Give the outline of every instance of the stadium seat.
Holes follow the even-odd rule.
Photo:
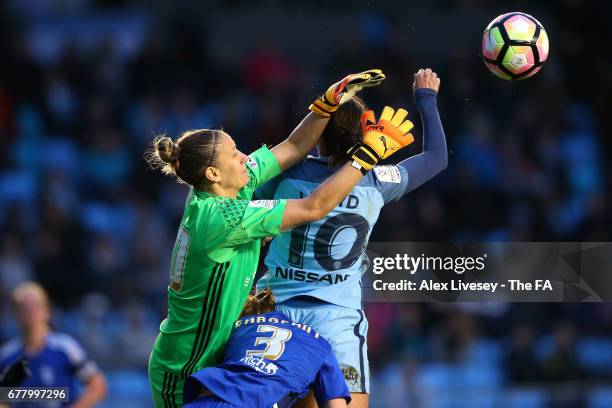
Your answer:
[[[534,350],[536,358],[540,361],[547,358],[553,353],[555,346],[554,340],[553,336],[548,335],[543,337],[538,341]]]
[[[505,393],[504,398],[505,402],[503,406],[507,408],[543,408],[547,406],[547,394],[543,389],[535,388],[516,388]]]
[[[3,225],[5,218],[8,214],[6,209],[13,204],[17,204],[28,209],[28,213],[35,210],[33,205],[36,201],[37,193],[37,182],[32,172],[15,170],[16,171],[0,172],[0,225]]]
[[[501,361],[504,356],[502,351],[504,350],[502,345],[500,341],[485,340],[481,340],[472,345],[470,352],[470,362],[476,363],[485,364],[497,363]]]
[[[499,366],[489,363],[485,363],[481,364],[467,364],[458,367],[456,382],[456,384],[467,389],[493,389],[499,387],[502,382],[502,375]]]
[[[607,374],[612,373],[612,340],[594,337],[586,338],[579,342],[577,346],[577,355],[584,368],[595,373]]]
[[[46,170],[51,169],[62,169],[66,175],[71,175],[78,174],[80,155],[77,146],[71,140],[58,138],[59,139],[50,139],[46,140],[44,148],[42,152],[42,158],[43,164]]]
[[[429,364],[423,366],[419,371],[416,381],[418,387],[432,391],[442,390],[454,384],[454,370],[452,366],[444,364]]]
[[[0,198],[3,203],[10,202],[16,202],[26,203],[35,200],[37,184],[33,174],[25,171],[12,171],[0,173]]]
[[[107,399],[97,407],[101,408],[121,408],[125,407],[142,408],[153,406],[153,402],[148,379],[146,373],[135,370],[122,370],[120,371],[106,372],[109,393]]]
[[[126,206],[114,206],[101,202],[89,202],[83,206],[82,215],[83,223],[89,231],[116,237],[126,237],[132,228],[134,223],[134,215],[132,210]]]
[[[603,387],[597,388],[592,390],[589,396],[588,407],[591,408],[607,408],[612,407],[612,387]]]
[[[497,366],[490,364],[466,364],[462,365],[440,364],[431,364],[423,367],[417,375],[417,388],[423,392],[424,403],[426,407],[446,408],[463,407],[467,406],[477,408],[496,407],[497,389],[502,384],[502,374]]]

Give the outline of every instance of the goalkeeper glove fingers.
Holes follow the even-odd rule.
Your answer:
[[[356,74],[350,74],[338,82],[333,84],[321,97],[316,100],[309,106],[309,110],[323,117],[328,117],[337,110],[338,106],[354,96],[357,92],[366,87],[378,86],[385,78],[384,73],[379,69],[373,69]]]
[[[415,126],[412,122],[406,118],[408,114],[406,110],[401,108],[396,111],[386,105],[377,123],[373,110],[370,110],[363,113],[361,119],[361,124],[363,132],[363,142],[357,143],[347,152],[353,160],[353,166],[357,168],[364,174],[371,169],[381,160],[390,156],[402,148],[409,145],[414,142],[414,138],[410,131]]]
[[[25,358],[21,358],[5,369],[0,375],[0,387],[15,387],[19,385],[26,379],[31,376],[31,372],[29,368],[29,363]]]

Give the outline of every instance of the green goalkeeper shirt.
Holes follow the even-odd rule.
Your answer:
[[[151,359],[182,378],[204,367],[217,364],[222,357],[223,349],[230,335],[233,323],[238,318],[251,288],[258,263],[262,238],[279,234],[286,200],[268,200],[250,201],[257,187],[280,173],[280,167],[274,155],[264,146],[249,156],[246,165],[250,180],[235,198],[222,197],[192,189],[188,197],[172,255],[170,284],[168,288],[168,317],[161,323],[159,336],[154,347]]]

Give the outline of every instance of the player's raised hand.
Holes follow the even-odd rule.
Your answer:
[[[375,117],[374,112],[370,110],[363,113],[361,118],[361,122],[363,133],[363,143],[359,143],[349,149],[348,153],[356,163],[360,165],[360,170],[364,173],[370,170],[379,160],[387,158],[402,148],[409,145],[414,142],[414,137],[410,132],[414,126],[412,122],[407,119],[408,112],[401,108],[396,111],[392,107],[385,106],[378,122]]]
[[[348,76],[349,80],[345,89],[345,92],[341,94],[339,104],[341,104],[347,101],[364,88],[376,86],[380,84],[386,77],[384,73],[379,69],[373,69],[356,74],[352,74]]]
[[[414,75],[413,90],[424,88],[428,88],[438,92],[440,84],[440,78],[438,78],[437,74],[429,68],[424,69],[419,69]]]
[[[309,110],[323,117],[328,117],[337,110],[338,106],[349,99],[362,89],[366,87],[378,86],[385,78],[384,73],[379,69],[372,69],[356,74],[351,74],[330,86],[326,92],[309,106]]]

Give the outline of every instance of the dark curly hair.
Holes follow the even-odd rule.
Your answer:
[[[332,115],[327,125],[322,134],[321,139],[323,142],[323,154],[329,156],[330,160],[330,164],[334,165],[343,163],[349,160],[347,150],[357,143],[363,140],[360,119],[362,114],[367,108],[364,101],[358,97],[354,96],[346,102],[341,105]]]
[[[270,289],[266,288],[258,292],[249,296],[241,313],[240,317],[251,315],[256,315],[265,313],[270,312],[275,310],[275,299]]]

